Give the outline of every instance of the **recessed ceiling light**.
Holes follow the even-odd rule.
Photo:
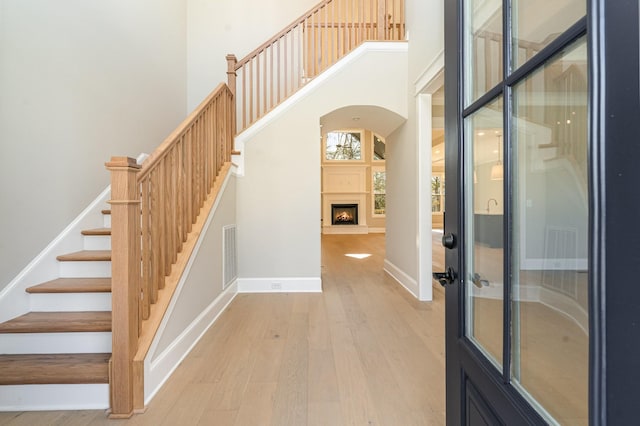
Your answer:
[[[483,132],[478,132],[478,134],[477,132],[478,136],[483,136],[486,134]]]

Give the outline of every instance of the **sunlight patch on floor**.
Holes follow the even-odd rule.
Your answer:
[[[361,253],[359,254],[345,254],[345,256],[358,259],[363,259],[367,258],[371,256],[371,254],[365,253]]]

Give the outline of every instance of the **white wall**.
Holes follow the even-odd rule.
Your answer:
[[[406,117],[406,49],[404,44],[392,43],[384,45],[371,43],[358,49],[343,60],[341,68],[333,68],[324,81],[321,77],[299,92],[295,107],[285,104],[271,115],[272,120],[262,127],[261,123],[241,135],[236,144],[243,153],[245,176],[238,178],[238,221],[240,272],[240,280],[288,277],[293,278],[320,278],[320,142],[320,117],[336,109],[350,105],[376,105]]]
[[[407,15],[407,26],[409,39],[408,80],[405,90],[409,118],[405,124],[387,139],[387,177],[386,260],[413,280],[418,282],[418,157],[418,133],[416,89],[416,83],[430,65],[444,48],[444,33],[443,0],[406,0]]]
[[[2,203],[0,230],[4,243],[0,245],[0,290],[109,184],[109,178],[103,164],[113,155],[135,156],[155,148],[186,114],[186,0],[115,0],[104,2],[77,0],[1,0],[0,5],[0,159],[0,199]]]
[[[145,361],[145,404],[149,401],[219,315],[232,300],[237,293],[237,285],[233,283],[223,290],[222,254],[223,226],[236,224],[236,180],[233,174],[228,174],[223,184],[221,191],[206,221],[195,248],[194,254],[189,261],[174,296],[155,337]]]
[[[190,110],[196,106],[222,81],[227,82],[227,66],[225,58],[227,54],[235,54],[238,61],[273,36],[319,2],[318,0],[188,0],[188,103]]]

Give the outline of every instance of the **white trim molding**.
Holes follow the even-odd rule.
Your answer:
[[[444,50],[442,50],[426,68],[420,76],[415,82],[415,96],[417,96],[421,93],[434,93],[438,88],[444,84]]]
[[[156,356],[147,356],[144,365],[145,371],[144,375],[145,405],[147,405],[176,369],[220,315],[234,299],[237,294],[237,283],[233,283],[226,288],[177,338],[163,351]]]
[[[419,289],[417,281],[411,277],[387,259],[384,259],[384,271],[390,275],[393,278],[409,292],[415,297],[420,300],[419,297]]]
[[[284,293],[297,292],[301,293],[310,292],[322,292],[322,282],[320,277],[311,277],[299,278],[282,277],[278,278],[238,278],[238,293]]]

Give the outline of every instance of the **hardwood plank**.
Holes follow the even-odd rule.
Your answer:
[[[84,250],[76,252],[57,256],[57,261],[111,261],[111,250]]]
[[[110,236],[111,234],[111,228],[96,228],[94,229],[89,229],[83,230],[82,229],[81,234],[87,236]]]
[[[0,333],[45,333],[68,332],[107,332],[111,331],[111,312],[107,311],[88,311],[84,312],[31,312],[0,324]]]
[[[235,425],[260,424],[333,425],[362,424],[393,424],[444,425],[444,299],[440,293],[434,293],[435,302],[419,302],[383,271],[384,235],[357,235],[323,236],[322,278],[323,294],[239,294],[179,366],[149,404],[145,413],[117,423],[105,419],[103,411],[65,412],[64,421],[78,426],[123,424],[132,425],[163,424]],[[41,421],[38,413],[28,413],[30,424],[62,424],[44,414]],[[365,260],[346,258],[345,253],[371,253],[371,257]],[[15,415],[0,413],[0,425],[7,416],[15,420]]]
[[[82,293],[105,292],[111,292],[111,278],[59,278],[25,289],[29,293]]]
[[[108,361],[112,354],[106,353],[99,354],[32,354],[10,355],[0,355],[0,370],[2,374],[0,378],[0,385],[37,384],[68,384],[91,383],[108,383]]]

